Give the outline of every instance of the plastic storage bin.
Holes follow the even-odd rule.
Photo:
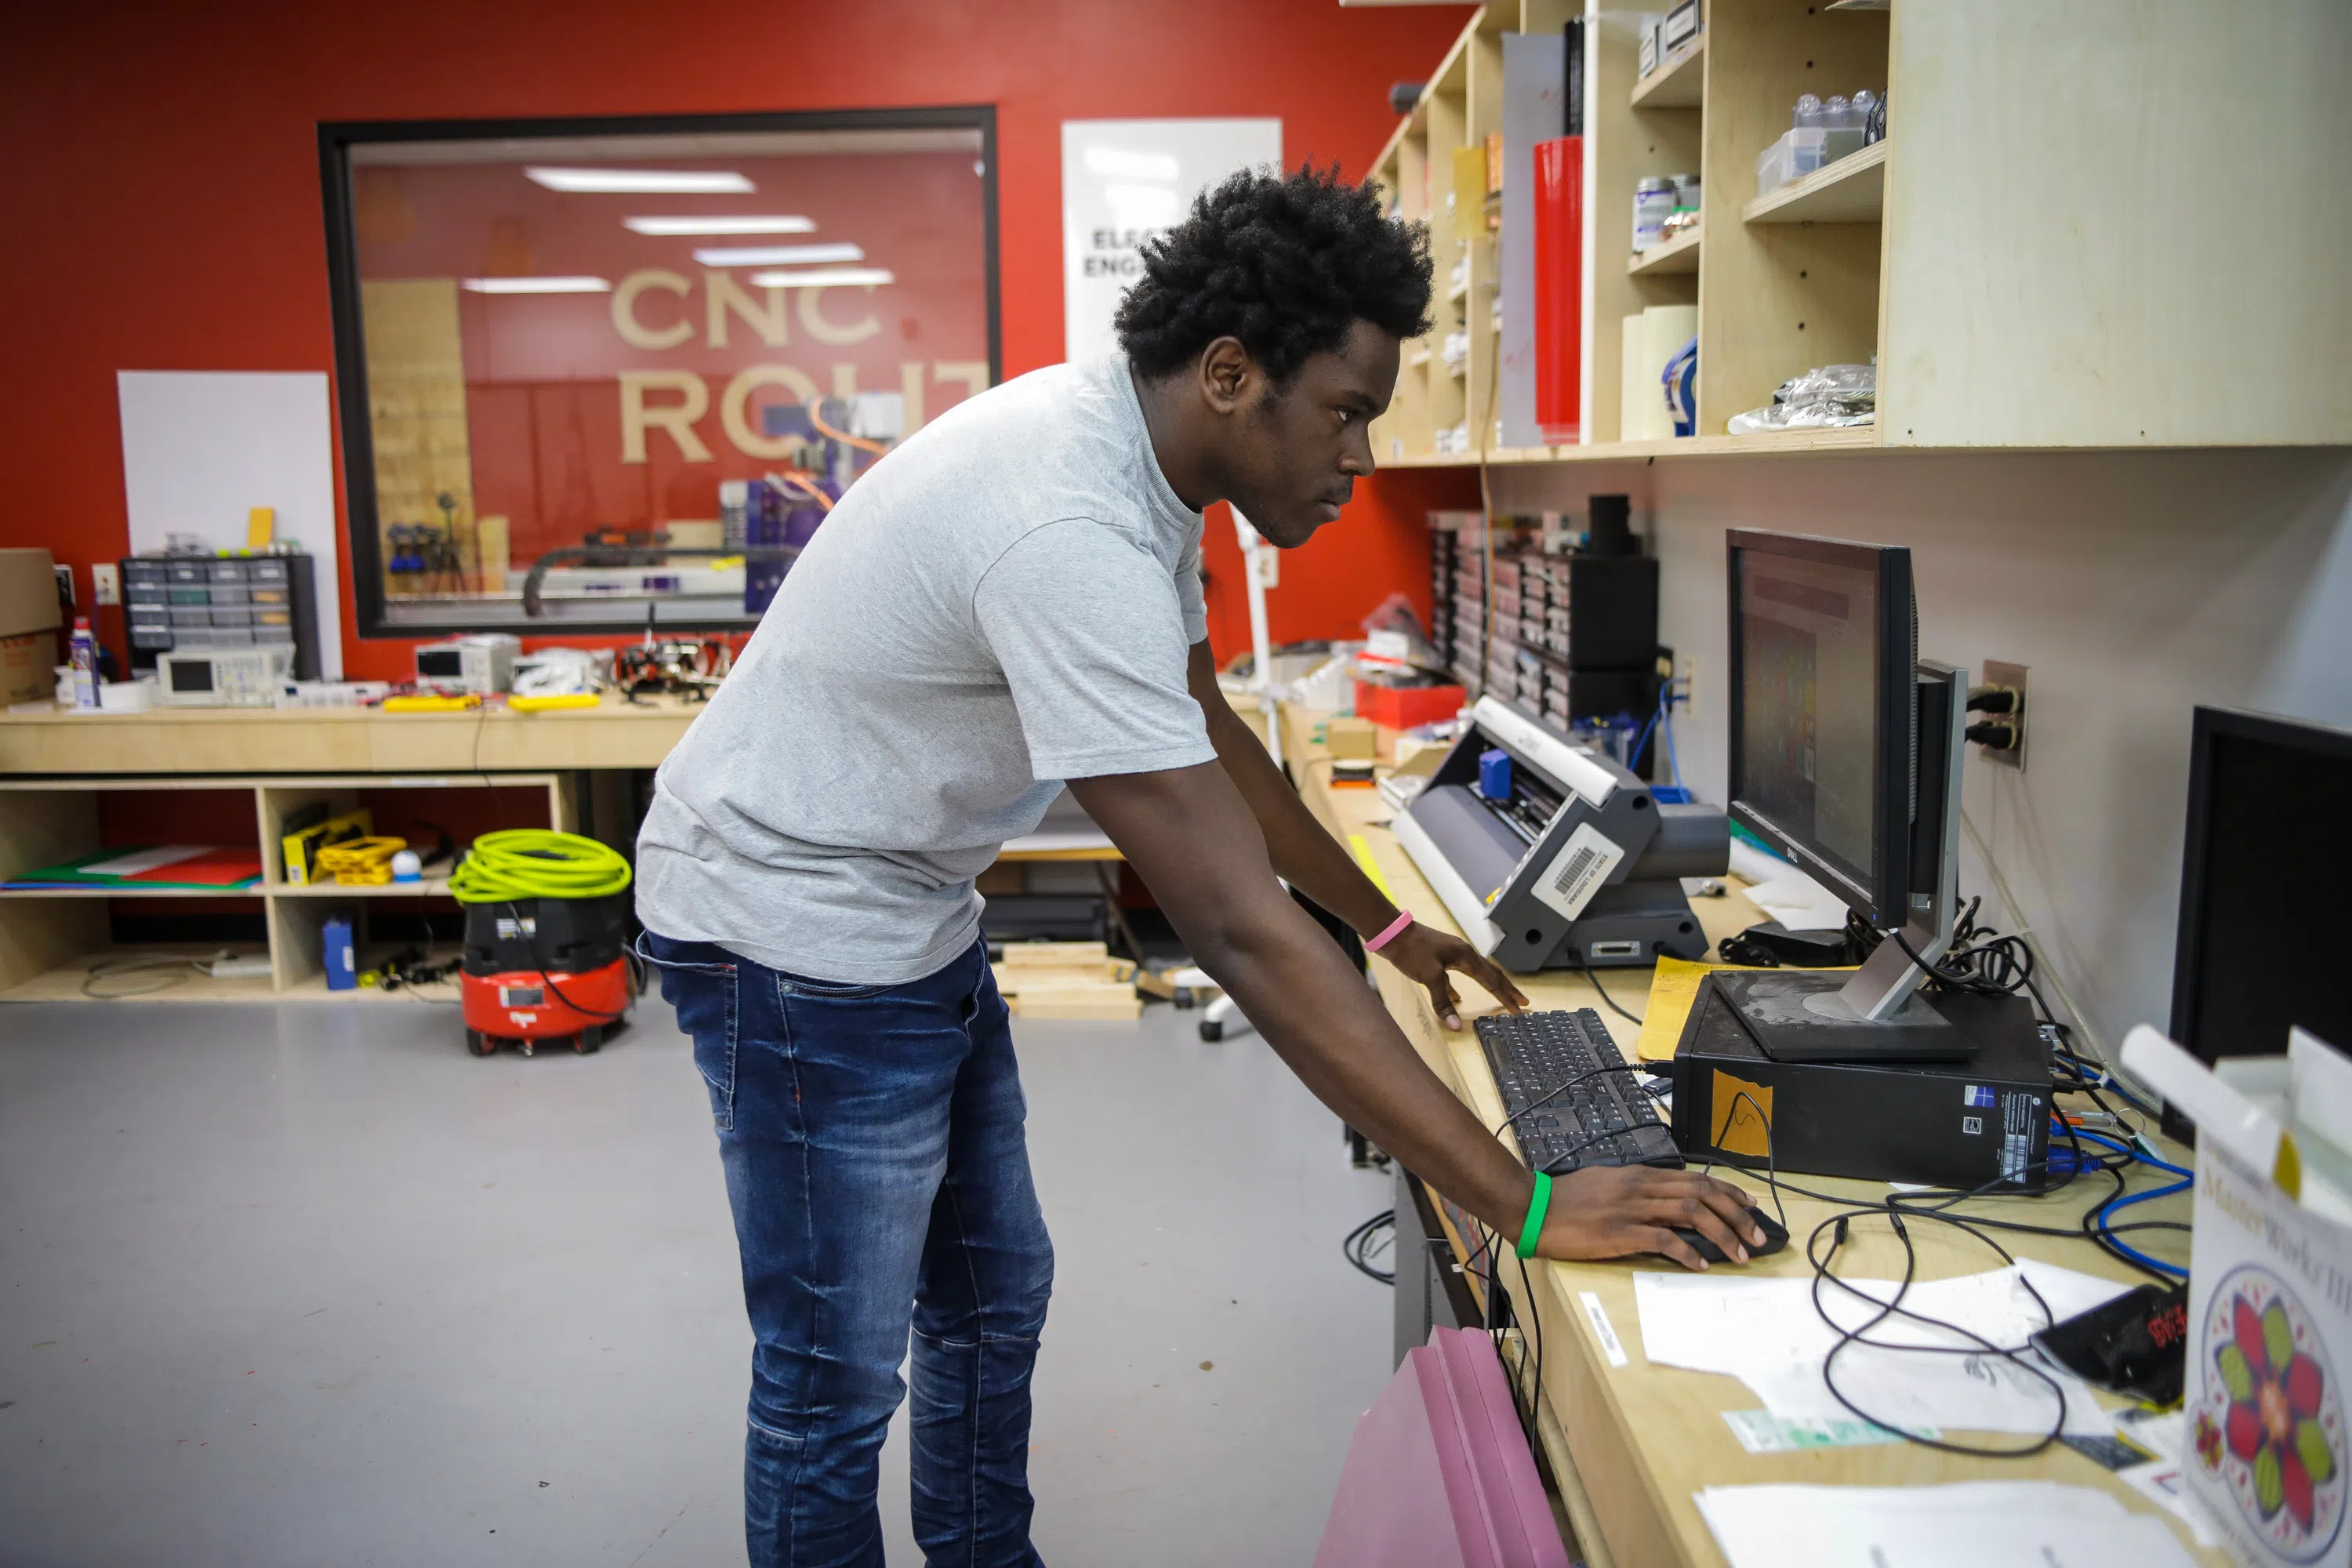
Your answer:
[[[1413,686],[1390,686],[1359,679],[1354,683],[1356,716],[1391,729],[1402,730],[1452,719],[1467,703],[1465,689],[1455,685]]]

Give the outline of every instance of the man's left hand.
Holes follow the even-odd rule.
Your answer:
[[[1466,975],[1516,1014],[1527,1007],[1527,1000],[1499,966],[1476,952],[1467,942],[1415,921],[1376,954],[1426,988],[1444,1027],[1456,1032],[1463,1028],[1460,1003],[1449,978],[1449,971]]]

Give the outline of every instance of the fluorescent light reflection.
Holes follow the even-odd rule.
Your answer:
[[[1084,166],[1092,173],[1126,178],[1150,180],[1175,180],[1181,172],[1178,160],[1171,155],[1101,146],[1088,146],[1084,153]]]
[[[888,285],[895,281],[895,275],[886,268],[809,268],[802,270],[756,272],[749,279],[753,286],[765,288],[821,287],[866,285],[872,286]]]
[[[736,266],[776,266],[854,262],[864,260],[863,248],[853,243],[773,247],[704,247],[694,250],[695,259],[705,266],[718,268]]]
[[[527,166],[523,172],[528,178],[544,187],[560,192],[599,194],[671,194],[692,195],[751,194],[756,187],[740,173],[727,171],[629,170],[617,168]]]
[[[624,218],[625,227],[640,235],[664,237],[798,234],[813,232],[816,226],[813,220],[803,216],[645,216]]]
[[[604,278],[581,275],[552,276],[475,278],[463,279],[460,286],[466,290],[486,294],[562,294],[610,292],[613,285]]]

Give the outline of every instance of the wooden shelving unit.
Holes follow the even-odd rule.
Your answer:
[[[1695,226],[1669,240],[1627,258],[1624,270],[1633,277],[1696,274],[1699,265],[1699,256],[1703,236],[1703,226]]]
[[[1591,0],[1503,0],[1477,10],[1372,165],[1402,218],[1429,220],[1441,293],[1433,339],[1409,348],[1394,401],[1374,427],[1374,457],[1391,466],[1470,466],[1856,450],[2352,445],[2352,307],[2332,284],[2352,223],[2352,188],[2337,178],[2333,151],[2352,144],[2352,100],[2313,74],[2279,79],[2278,58],[2336,58],[2352,34],[2352,14],[2333,0],[2279,0],[2274,35],[2231,27],[2200,0],[2145,0],[2123,31],[2038,0],[1892,0],[1874,9],[1789,0],[1706,0],[1701,34],[1643,79],[1629,14]],[[1503,125],[1500,62],[1507,33],[1557,36],[1574,16],[1584,19],[1586,224],[1582,445],[1502,451],[1496,427],[1494,289],[1510,233],[1458,236],[1448,222],[1454,153]],[[1668,303],[1697,308],[1697,436],[1675,441],[1620,443],[1623,319]],[[1753,195],[1756,157],[1786,130],[1797,98],[1865,89],[1887,98],[1890,137],[1761,198]],[[1879,422],[1853,429],[1729,437],[1726,424],[1814,365],[1876,363]],[[1697,173],[1713,221],[1674,244],[1631,256],[1632,196],[1640,179]],[[2216,105],[2196,127],[2102,113],[2102,103],[2174,100]],[[1459,377],[1430,348],[1466,328],[1471,353]],[[2279,230],[2270,193],[2292,193],[2297,221]],[[2183,242],[2183,236],[2263,235],[2259,245]],[[1449,268],[1468,255],[1469,289],[1452,293]],[[1438,450],[1461,429],[1467,451]]]
[[[224,945],[244,952],[266,952],[273,967],[269,976],[215,979],[195,974],[152,995],[162,1001],[383,998],[372,989],[328,993],[320,957],[322,922],[340,909],[352,911],[363,952],[392,951],[368,939],[369,909],[387,900],[448,898],[448,866],[442,862],[418,883],[362,886],[287,883],[280,843],[288,814],[318,802],[346,812],[377,791],[524,791],[523,819],[502,824],[573,830],[578,818],[573,775],[541,772],[404,774],[0,777],[0,876],[12,877],[101,848],[100,797],[162,791],[244,793],[253,805],[249,840],[260,847],[264,880],[249,889],[0,890],[0,1001],[88,1000],[81,987],[92,964],[112,955],[182,951],[175,943],[125,948],[111,940],[108,906],[115,900],[234,900],[257,904],[265,916],[266,941],[186,946],[190,956],[208,956]],[[397,833],[402,823],[378,824]]]
[[[1891,143],[1882,141],[1748,203],[1743,209],[1743,221],[1752,224],[1838,223],[1878,225],[1883,219],[1885,170]]]
[[[1704,62],[1707,35],[1703,31],[1696,37],[1671,53],[1650,76],[1639,79],[1630,93],[1629,103],[1633,108],[1699,108],[1703,102]]]

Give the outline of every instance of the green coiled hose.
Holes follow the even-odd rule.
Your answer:
[[[629,887],[632,869],[619,851],[583,836],[541,829],[510,829],[483,834],[474,841],[470,853],[449,878],[449,891],[461,903],[480,903],[544,898],[583,900],[610,896]]]

